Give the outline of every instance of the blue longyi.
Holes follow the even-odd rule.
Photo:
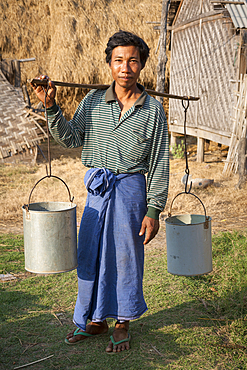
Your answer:
[[[109,317],[121,320],[131,320],[139,318],[147,309],[143,294],[142,286],[144,259],[144,236],[139,236],[142,221],[147,211],[146,196],[146,177],[140,173],[115,175],[105,168],[92,168],[86,172],[84,181],[88,191],[87,199],[81,222],[78,240],[78,294],[74,314],[74,322],[81,330],[86,330],[87,320],[103,320]]]

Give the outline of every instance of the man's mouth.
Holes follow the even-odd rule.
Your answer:
[[[120,76],[121,79],[127,80],[131,79],[131,76]]]

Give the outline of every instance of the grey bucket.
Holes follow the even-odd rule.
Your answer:
[[[167,266],[168,272],[175,275],[190,276],[200,275],[208,273],[212,271],[212,251],[211,228],[211,217],[206,216],[206,211],[204,205],[198,197],[191,193],[186,193],[196,197],[200,201],[204,208],[205,215],[189,214],[171,216],[171,212],[169,212],[168,217],[165,221],[166,225],[167,260]]]
[[[22,206],[23,214],[24,239],[25,269],[30,272],[46,274],[66,272],[77,268],[77,235],[76,212],[76,205],[71,202],[41,202],[39,203],[32,203],[27,206]]]
[[[208,228],[205,228],[205,215],[184,214],[184,215],[171,216],[165,220],[166,224],[167,259],[167,264],[168,272],[176,275],[191,276],[204,274],[212,271],[212,253],[211,230],[211,217],[208,218]]]

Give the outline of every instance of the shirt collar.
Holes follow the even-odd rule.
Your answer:
[[[142,84],[137,83],[138,88],[143,92],[141,94],[134,104],[135,108],[136,107],[140,106],[139,107],[144,105],[145,100],[148,94],[147,93],[145,90],[144,86],[140,85]],[[105,99],[106,103],[109,103],[113,101],[116,101],[115,94],[114,96],[114,91],[115,81],[113,81],[109,88],[106,90]]]

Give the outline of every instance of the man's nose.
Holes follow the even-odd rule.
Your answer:
[[[130,71],[130,66],[128,61],[123,61],[122,64],[121,68],[122,72],[126,72]]]

